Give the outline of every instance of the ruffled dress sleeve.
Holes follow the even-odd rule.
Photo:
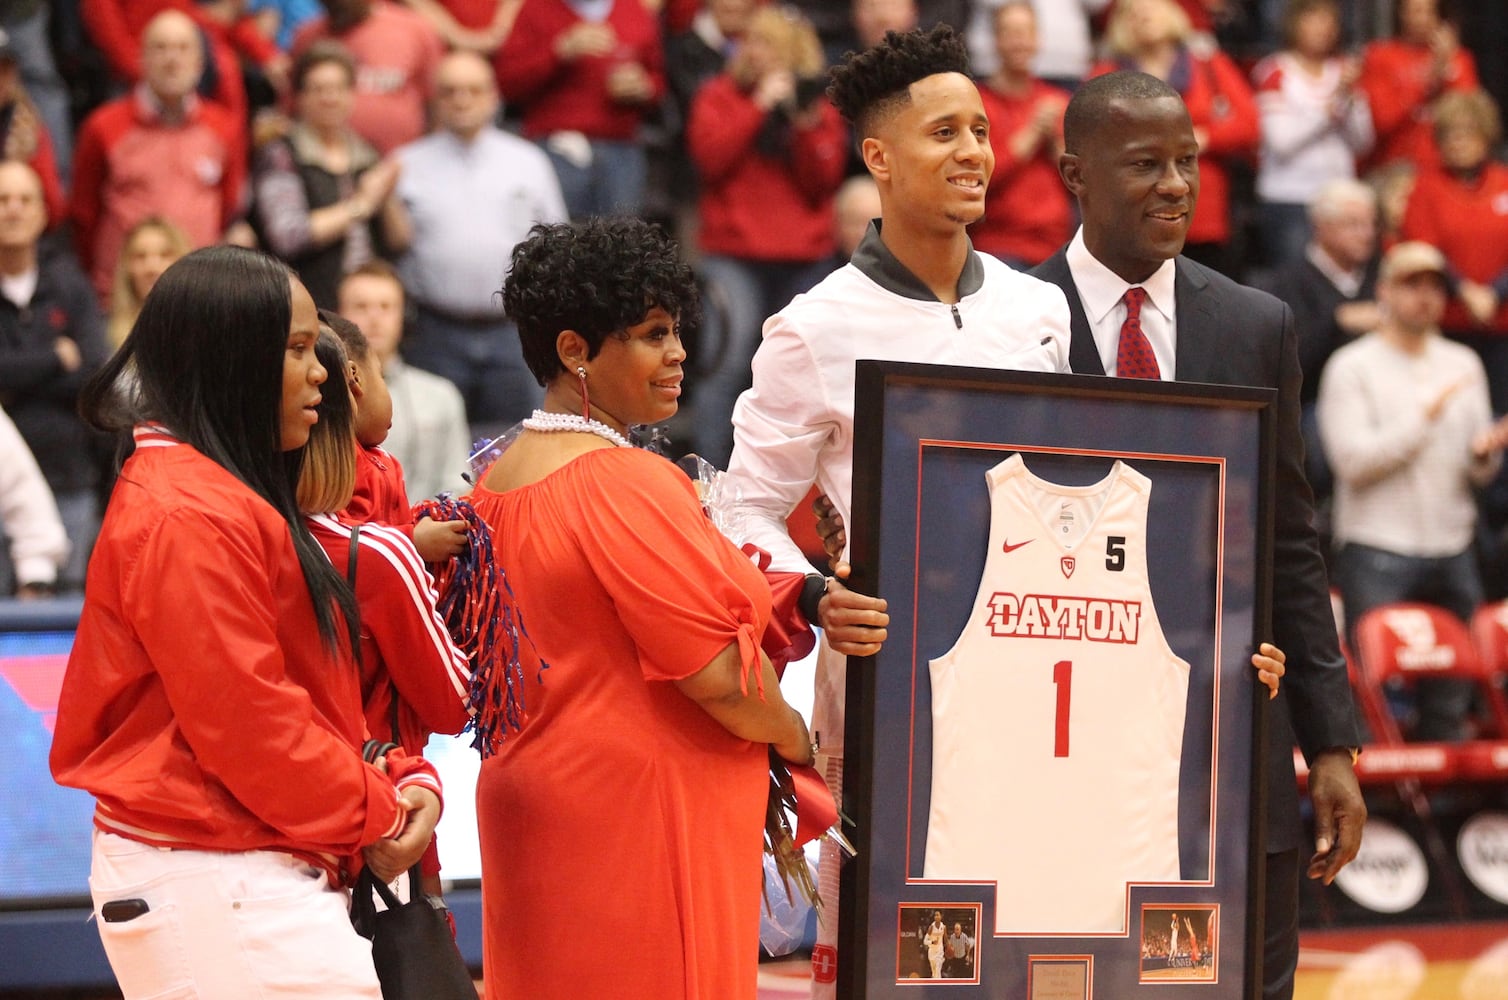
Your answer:
[[[578,463],[579,546],[613,603],[619,619],[637,649],[640,669],[646,680],[677,680],[695,673],[732,642],[738,642],[746,675],[758,666],[759,641],[771,613],[771,591],[761,571],[714,527],[703,511],[690,480],[667,460],[646,452],[622,449],[595,453]]]

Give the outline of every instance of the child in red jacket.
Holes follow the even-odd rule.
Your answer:
[[[355,401],[355,430],[357,445],[356,487],[350,502],[342,514],[351,523],[373,522],[398,528],[411,538],[418,552],[428,562],[439,563],[460,553],[466,545],[466,523],[462,521],[437,521],[426,516],[414,523],[399,461],[380,447],[391,427],[393,405],[380,364],[357,325],[337,314],[322,310],[319,318],[341,340],[349,360],[348,378]]]
[[[378,742],[398,744],[410,757],[421,757],[431,733],[458,734],[468,722],[469,663],[452,641],[438,612],[434,584],[412,543],[398,530],[373,523],[357,526],[333,513],[348,504],[362,457],[348,446],[355,433],[356,411],[352,392],[342,392],[338,383],[325,388],[300,475],[296,499],[311,534],[352,586],[361,617],[360,658],[361,696],[368,734]],[[349,361],[338,337],[325,325],[315,346],[318,359],[328,371],[350,373]],[[440,896],[439,857],[433,840],[421,861],[425,894]]]

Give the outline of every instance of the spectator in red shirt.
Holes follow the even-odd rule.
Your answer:
[[[652,149],[650,175],[654,180],[656,200],[667,196],[674,206],[669,211],[677,216],[694,213],[690,195],[696,190],[696,172],[686,148],[684,133],[693,100],[704,84],[723,70],[742,38],[752,16],[765,0],[707,0],[686,31],[668,36],[665,45],[666,98],[660,103],[660,139]]]
[[[496,55],[495,66],[502,94],[521,111],[524,134],[542,145],[553,162],[570,215],[576,219],[594,215],[635,215],[642,209],[646,182],[646,155],[639,128],[665,92],[662,45],[658,21],[644,0],[530,0],[523,6],[508,38]]]
[[[1491,157],[1503,131],[1496,103],[1483,91],[1445,94],[1434,106],[1433,119],[1439,165],[1420,169],[1402,224],[1402,239],[1426,242],[1442,250],[1457,281],[1457,294],[1449,304],[1441,324],[1446,332],[1461,336],[1481,353],[1489,373],[1495,409],[1508,408],[1508,273],[1508,167]]]
[[[1073,217],[1068,194],[1058,174],[1058,159],[1062,151],[1062,117],[1068,94],[1035,78],[1030,68],[1038,50],[1037,19],[1030,0],[1009,0],[996,10],[995,37],[999,69],[978,88],[990,123],[990,142],[997,158],[987,194],[985,216],[969,230],[975,248],[993,255],[1023,270],[1045,261],[1072,237]]]
[[[731,414],[737,395],[749,386],[751,361],[764,319],[827,275],[834,250],[833,197],[842,181],[846,157],[846,131],[838,114],[824,95],[824,55],[812,24],[793,11],[770,7],[755,13],[727,70],[706,83],[693,102],[687,130],[688,147],[701,182],[701,272],[708,285],[707,299],[720,307],[716,318],[708,320],[706,346],[716,345],[701,362],[708,374],[696,385],[696,452],[720,467],[726,464],[732,444]]]
[[[526,0],[402,0],[406,5],[427,20],[449,49],[471,51],[490,57],[504,43]]]
[[[1361,85],[1369,98],[1377,139],[1370,165],[1379,165],[1405,158],[1422,167],[1435,164],[1438,155],[1431,134],[1431,103],[1447,91],[1468,91],[1479,87],[1473,56],[1460,46],[1456,28],[1441,16],[1438,0],[1398,0],[1396,37],[1372,42],[1365,50]]]
[[[357,62],[356,95],[349,125],[382,155],[425,134],[428,104],[433,95],[433,79],[445,48],[436,30],[418,14],[389,0],[321,0],[327,15],[311,22],[298,33],[291,52],[296,57],[317,39],[332,38],[343,44]]]
[[[157,14],[176,9],[193,20],[202,33],[211,71],[202,82],[208,88],[204,94],[226,107],[240,122],[247,118],[248,101],[240,64],[242,57],[260,67],[267,79],[280,91],[286,87],[290,63],[286,54],[262,31],[255,17],[244,12],[238,5],[196,3],[191,0],[80,0],[79,10],[88,33],[116,76],[130,84],[138,83],[145,73],[141,40],[146,26]]]
[[[196,23],[180,11],[168,10],[148,21],[141,44],[143,78],[132,93],[101,106],[84,122],[77,139],[71,212],[77,251],[102,300],[108,298],[113,270],[128,229],[151,214],[166,217],[182,228],[194,248],[216,243],[242,213],[242,191],[247,159],[242,124],[220,105],[198,99],[194,92],[202,70],[202,48]]]
[[[1162,79],[1179,92],[1187,107],[1199,145],[1200,191],[1184,254],[1223,273],[1231,270],[1227,245],[1231,238],[1229,162],[1254,154],[1259,140],[1259,117],[1252,90],[1241,70],[1205,36],[1195,34],[1185,11],[1171,0],[1119,0],[1106,28],[1106,41],[1110,59],[1091,69],[1090,77],[1117,69],[1135,69]]]

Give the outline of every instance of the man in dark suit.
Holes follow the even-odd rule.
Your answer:
[[[1177,92],[1152,76],[1122,71],[1094,79],[1077,91],[1065,113],[1065,153],[1060,160],[1060,174],[1080,205],[1084,225],[1068,246],[1030,273],[1064,289],[1071,313],[1070,361],[1073,372],[1277,388],[1278,432],[1272,638],[1287,656],[1287,671],[1275,709],[1268,751],[1268,813],[1264,998],[1291,998],[1296,965],[1301,826],[1291,747],[1295,737],[1310,764],[1309,789],[1315,815],[1315,848],[1307,864],[1308,876],[1329,882],[1358,851],[1366,811],[1353,770],[1353,750],[1360,740],[1345,664],[1339,648],[1314,522],[1312,494],[1305,478],[1299,395],[1301,378],[1291,311],[1281,302],[1181,256],[1199,188],[1198,147],[1187,111]]]

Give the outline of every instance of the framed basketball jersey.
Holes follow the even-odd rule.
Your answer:
[[[839,950],[839,995],[890,998],[923,983],[978,997],[1182,996],[1177,987],[1198,982],[1211,997],[1248,997],[1261,981],[1255,973],[1261,931],[1249,901],[1260,882],[1263,704],[1248,659],[1267,627],[1272,391],[863,361],[859,362],[851,552],[856,588],[889,601],[889,638],[876,658],[849,670],[844,811],[854,818],[858,855],[845,874]],[[942,963],[929,962],[926,929],[940,922],[972,944]]]

